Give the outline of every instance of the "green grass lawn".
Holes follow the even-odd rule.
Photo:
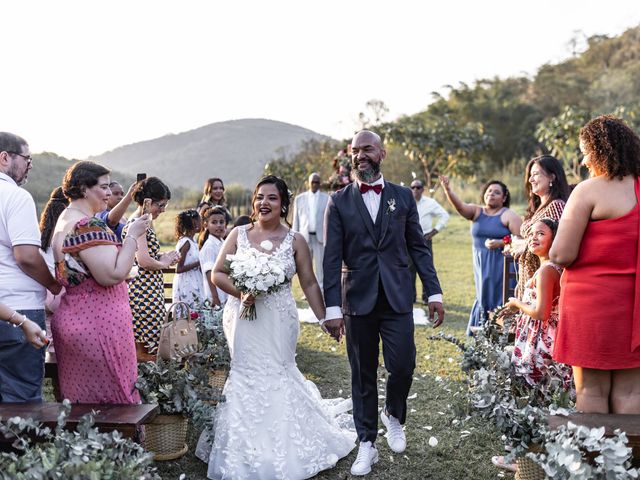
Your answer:
[[[367,479],[498,479],[504,475],[490,464],[490,456],[503,452],[500,435],[491,424],[459,414],[466,409],[464,377],[458,365],[459,351],[450,343],[428,340],[428,336],[443,331],[463,338],[474,294],[469,227],[469,222],[453,215],[447,228],[434,238],[434,254],[438,273],[443,288],[446,317],[444,326],[437,330],[422,326],[416,327],[417,365],[409,401],[406,428],[408,447],[402,455],[394,454],[387,446],[384,438],[380,436],[377,443],[380,454],[380,460]],[[298,347],[298,366],[305,376],[316,383],[325,397],[350,396],[350,371],[344,343],[338,344],[322,333],[317,325],[302,324]],[[184,473],[191,479],[206,479],[206,465],[190,454],[176,462],[157,462],[162,478],[173,479]],[[317,475],[318,479],[350,479],[349,470],[357,451],[339,462],[336,468]],[[299,286],[294,281],[294,293],[300,306],[305,306]],[[379,368],[380,394],[384,393],[385,370]],[[431,436],[439,441],[435,447],[428,445]]]

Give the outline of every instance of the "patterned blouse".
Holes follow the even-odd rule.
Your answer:
[[[79,221],[69,232],[66,236],[63,243],[62,251],[64,255],[64,259],[56,263],[56,275],[59,281],[66,287],[79,285],[85,280],[92,277],[88,268],[82,261],[79,255],[80,251],[96,246],[103,245],[110,245],[119,246],[121,245],[116,236],[103,220],[95,217],[85,217]]]
[[[565,206],[565,201],[561,199],[557,199],[552,201],[544,207],[538,209],[531,218],[523,221],[520,232],[523,239],[525,239],[525,248],[523,254],[519,257],[518,282],[515,293],[517,298],[522,299],[523,292],[526,284],[533,276],[540,266],[539,258],[528,249],[528,241],[533,225],[543,218],[550,218],[554,220],[559,221]]]

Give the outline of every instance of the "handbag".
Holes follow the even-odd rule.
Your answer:
[[[191,319],[191,311],[188,305],[183,302],[174,302],[168,309],[165,315],[165,321],[161,328],[158,353],[159,357],[166,360],[179,360],[193,353],[197,350],[198,340],[195,320]]]

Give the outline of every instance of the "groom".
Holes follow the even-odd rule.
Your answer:
[[[387,442],[394,452],[401,453],[406,447],[406,440],[402,425],[405,421],[407,397],[411,386],[416,354],[414,332],[410,256],[429,295],[429,316],[436,328],[444,319],[441,290],[431,255],[421,230],[415,201],[409,189],[385,181],[379,168],[386,155],[379,135],[363,129],[352,139],[352,162],[355,182],[332,195],[327,206],[325,222],[324,292],[327,309],[323,327],[338,341],[346,331],[347,350],[352,372],[353,413],[360,444],[358,455],[351,469],[352,475],[367,475],[379,458],[375,443],[378,427],[378,398],[377,373],[380,339],[382,339],[384,363],[388,373],[385,407],[380,414],[387,431]]]

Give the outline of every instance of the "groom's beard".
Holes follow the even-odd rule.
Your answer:
[[[379,175],[380,171],[380,163],[369,162],[369,168],[363,170],[359,170],[358,165],[354,165],[353,170],[355,176],[358,181],[365,183],[371,183],[377,179]]]

